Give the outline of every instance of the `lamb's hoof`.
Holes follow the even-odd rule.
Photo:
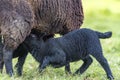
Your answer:
[[[19,66],[18,63],[13,67],[16,68]]]
[[[108,75],[108,79],[110,80],[114,80],[114,77],[112,75]]]
[[[72,75],[72,72],[71,71],[67,72],[68,71],[64,72],[68,75]]]
[[[22,76],[22,72],[17,72],[17,76],[20,76],[18,77]]]
[[[15,76],[14,75],[13,71],[11,71],[7,74],[11,77]]]
[[[80,75],[82,74],[75,72],[73,75],[73,76]]]
[[[39,69],[39,73],[43,73],[45,71],[43,69]]]

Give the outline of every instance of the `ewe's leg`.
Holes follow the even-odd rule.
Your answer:
[[[115,79],[114,78],[110,69],[109,65],[107,61],[103,55],[102,52],[100,53],[92,54],[101,65],[105,71],[107,75],[107,77],[111,80]]]
[[[10,74],[8,75],[13,76],[13,72],[12,63],[12,55],[13,51],[9,49],[8,50],[5,46],[3,49],[3,57],[4,61],[7,74]]]
[[[3,58],[3,56],[0,52],[0,73],[2,73],[4,63]]]
[[[4,62],[2,61],[0,61],[0,73],[2,73]]]
[[[3,58],[3,48],[1,44],[0,45],[0,72],[2,73],[4,63]]]
[[[2,42],[2,36],[0,34],[0,72],[2,73],[4,63],[3,60],[3,46],[4,46]]]
[[[2,73],[4,63],[3,58],[3,52],[2,54],[3,49],[2,51],[3,48],[0,47],[0,72]],[[1,45],[0,44],[0,46],[1,46]]]
[[[76,74],[80,73],[81,74],[87,70],[87,69],[93,61],[91,57],[89,55],[87,58],[83,59],[84,64],[83,62],[82,66],[74,73]]]

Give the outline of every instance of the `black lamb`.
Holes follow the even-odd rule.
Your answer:
[[[58,38],[51,38],[45,41],[43,40],[44,36],[38,38],[34,35],[30,34],[32,35],[28,36],[24,42],[28,49],[32,55],[40,64],[39,68],[41,72],[45,67],[46,69],[46,66],[51,65],[54,67],[60,67],[65,65],[65,70],[69,72],[71,72],[69,63],[72,62],[80,60],[80,59],[83,60],[84,63],[83,64],[75,73],[80,73],[82,74],[89,66],[92,62],[92,58],[89,56],[91,55],[96,58],[96,59],[101,65],[105,71],[107,75],[107,77],[111,80],[113,80],[114,79],[108,63],[104,56],[103,55],[102,49],[99,38],[101,38],[103,39],[111,37],[112,33],[113,32],[100,33],[102,32],[94,31],[89,29],[83,28],[84,29],[75,30],[71,32],[70,32],[62,37]]]

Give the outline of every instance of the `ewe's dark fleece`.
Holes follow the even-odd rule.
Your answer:
[[[7,73],[11,76],[13,75],[12,64],[12,56],[14,51],[24,40],[30,33],[33,28],[40,31],[40,32],[44,32],[51,36],[52,35],[55,33],[65,34],[72,30],[77,29],[82,25],[84,17],[83,11],[82,4],[81,0],[0,0],[0,32],[2,35],[4,40],[3,55],[3,60],[5,64],[6,70]]]
[[[113,32],[109,32],[103,33],[99,32],[88,29],[82,28],[84,29],[75,30],[71,32],[70,32],[62,37],[58,38],[51,38],[46,41],[43,41],[42,36],[39,40],[35,35],[30,35],[25,41],[25,43],[28,48],[28,49],[32,55],[37,61],[41,63],[40,68],[40,70],[43,70],[46,66],[51,65],[54,67],[60,67],[65,65],[66,67],[65,66],[66,71],[70,72],[70,68],[69,63],[72,62],[77,61],[81,59],[85,62],[83,64],[76,72],[76,73],[80,73],[82,74],[89,66],[92,62],[92,58],[89,56],[91,55],[96,58],[96,59],[101,65],[104,69],[106,73],[108,78],[111,80],[113,79],[113,77],[107,61],[104,57],[103,54],[99,38],[103,38],[102,39],[111,37],[112,33]]]
[[[81,0],[27,0],[31,5],[33,9],[34,15],[35,16],[34,19],[35,19],[34,22],[34,28],[35,28],[41,31],[42,32],[46,32],[47,34],[51,34],[58,33],[63,34],[68,33],[68,32],[73,30],[76,29],[80,28],[81,24],[82,25],[84,17],[83,11],[82,2]]]

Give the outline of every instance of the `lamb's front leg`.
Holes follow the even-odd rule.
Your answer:
[[[81,74],[86,71],[89,66],[93,61],[91,57],[89,55],[87,58],[83,59],[84,64],[83,62],[82,66],[74,73],[76,74],[80,73]]]
[[[44,68],[46,68],[47,65],[49,65],[50,60],[49,62],[49,57],[45,57],[43,60],[43,61],[39,66],[39,72],[42,72]]]
[[[17,64],[14,66],[17,68],[17,72],[18,76],[21,76],[22,74],[23,66],[28,53],[29,52],[24,52],[24,55],[23,56],[19,56]]]
[[[67,74],[71,74],[70,63],[68,61],[65,66],[65,73]]]
[[[13,72],[12,61],[12,57],[13,51],[12,50],[7,48],[8,47],[4,47],[3,50],[3,59],[4,61],[7,74],[10,74],[8,75],[13,76]]]
[[[57,68],[58,67],[64,66],[66,63],[66,56],[64,52],[65,51],[59,50],[54,50],[50,53],[53,54],[51,56],[47,56],[44,58],[42,64],[41,62],[40,71],[42,71],[45,67],[46,69],[46,65],[47,66],[51,63],[52,66]]]

